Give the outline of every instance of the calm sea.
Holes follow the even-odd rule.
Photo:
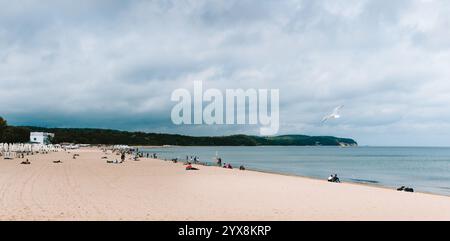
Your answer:
[[[140,149],[145,152],[157,153],[159,158],[167,159],[178,158],[185,161],[187,155],[197,155],[202,162],[213,162],[217,153],[222,159],[224,163],[230,163],[235,167],[242,165],[250,169],[325,179],[332,173],[337,173],[341,180],[347,182],[364,183],[394,188],[405,185],[412,187],[417,191],[435,193],[450,196],[450,148],[428,147],[352,147],[348,148],[334,147],[300,147],[286,146],[280,147],[270,146],[261,146],[257,147],[172,147]]]

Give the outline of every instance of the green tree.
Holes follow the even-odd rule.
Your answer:
[[[1,117],[0,118],[0,138],[1,140],[4,132],[7,127],[7,121]]]
[[[7,126],[7,121],[1,117],[0,118],[0,130],[4,130]]]
[[[0,142],[2,142],[4,138],[4,134],[7,127],[7,121],[1,117],[0,118]]]

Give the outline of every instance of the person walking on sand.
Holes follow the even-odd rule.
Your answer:
[[[219,158],[217,158],[217,165],[221,167],[222,165],[222,160],[219,156]]]
[[[124,162],[125,160],[125,153],[122,153],[121,158],[121,162]]]

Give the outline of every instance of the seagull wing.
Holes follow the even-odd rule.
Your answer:
[[[322,120],[322,123],[325,122],[331,118],[331,115],[329,115],[325,116]]]
[[[332,116],[333,114],[334,116],[339,115],[339,111],[345,106],[341,105],[337,107],[333,110]]]

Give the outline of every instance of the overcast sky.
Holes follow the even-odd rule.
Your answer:
[[[175,103],[170,101],[171,92],[177,88],[192,88],[193,80],[203,80],[206,88],[280,88],[280,134],[332,135],[355,138],[361,145],[450,145],[450,1],[414,0],[348,0],[344,1],[260,0],[230,0],[124,1],[120,0],[50,1],[31,0],[15,1],[0,0],[0,114],[14,125],[35,125],[51,127],[93,127],[200,135],[245,134],[258,134],[259,126],[174,126],[170,119],[170,110]],[[320,119],[335,107],[344,104],[340,119],[321,124]]]

